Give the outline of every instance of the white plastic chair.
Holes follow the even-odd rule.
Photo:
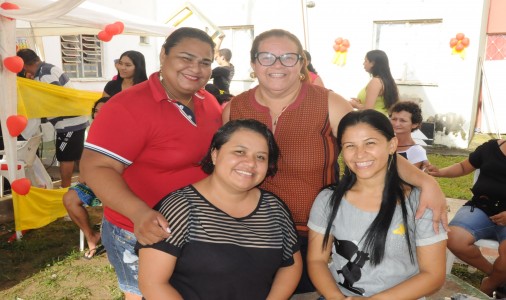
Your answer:
[[[499,246],[499,242],[495,240],[486,239],[482,239],[477,241],[473,244],[481,248],[487,248],[495,250],[498,250]],[[446,266],[446,274],[450,274],[455,260],[455,256],[448,248],[446,258],[447,259]]]
[[[29,138],[28,141],[22,141],[18,142],[17,147],[17,167],[16,174],[17,178],[21,178],[25,177],[25,168],[32,168],[34,162],[37,157],[37,151],[42,138],[41,134]],[[13,182],[14,178],[9,178],[8,171],[7,159],[5,152],[2,151],[1,154],[3,154],[2,159],[0,159],[0,180],[3,184],[3,176],[4,177],[8,178],[9,182]],[[3,185],[2,183],[0,194],[3,196]]]

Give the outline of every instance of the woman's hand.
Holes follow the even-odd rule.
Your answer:
[[[359,109],[363,107],[363,106],[360,100],[356,98],[351,98],[350,103],[353,107],[354,108]]]
[[[429,163],[428,163],[424,165],[423,166],[422,171],[423,171],[428,174],[435,177],[440,177],[440,173],[439,169],[435,166]]]
[[[500,226],[506,226],[506,211],[505,211],[490,217],[490,220],[496,224]]]
[[[167,221],[163,215],[156,211],[147,207],[147,209],[143,210],[139,210],[137,214],[133,216],[131,220],[134,224],[134,233],[136,237],[138,242],[143,245],[150,245],[158,242],[169,237],[171,232]]]

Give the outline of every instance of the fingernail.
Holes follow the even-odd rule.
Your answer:
[[[172,232],[169,226],[168,228],[167,226],[166,230],[170,235]]]

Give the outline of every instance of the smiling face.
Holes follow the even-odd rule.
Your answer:
[[[290,90],[290,88],[297,89],[300,82],[301,69],[305,64],[303,60],[299,60],[293,67],[287,67],[282,65],[278,58],[272,66],[263,66],[256,60],[250,64],[255,73],[261,86],[273,92],[280,91]],[[299,53],[297,46],[294,42],[287,37],[271,36],[260,42],[257,53],[264,52],[268,52],[278,57],[287,53]]]
[[[396,135],[403,134],[411,134],[412,131],[418,127],[418,124],[413,124],[412,121],[412,114],[406,111],[401,111],[399,112],[392,112],[390,119],[392,125],[395,133]]]
[[[268,168],[268,164],[269,150],[266,139],[260,134],[251,130],[245,129],[239,129],[232,134],[227,142],[221,146],[220,150],[213,150],[211,157],[215,166],[213,174],[214,178],[222,182],[236,191],[247,191],[259,185],[265,178]]]
[[[126,79],[132,79],[134,76],[135,70],[135,66],[133,62],[128,56],[124,55],[120,59],[117,65],[118,70],[121,78]]]
[[[161,71],[165,84],[173,95],[179,98],[186,99],[205,86],[211,75],[211,66],[213,59],[213,50],[209,44],[198,39],[194,38],[185,38],[170,49],[169,53],[165,54],[163,47],[160,55],[161,67]]]
[[[358,180],[378,180],[383,183],[387,170],[389,155],[395,153],[397,146],[397,140],[395,137],[388,141],[385,136],[371,126],[365,123],[359,123],[355,125],[348,127],[343,134],[342,141],[342,150],[343,160],[351,171],[356,174]]]

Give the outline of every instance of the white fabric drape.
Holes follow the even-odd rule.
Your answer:
[[[17,161],[16,146],[17,137],[10,137],[6,125],[6,119],[11,115],[17,115],[17,104],[16,75],[3,67],[3,59],[16,55],[16,21],[8,18],[32,22],[32,26],[36,27],[37,22],[44,23],[76,26],[82,28],[95,28],[97,33],[108,24],[118,21],[124,22],[125,28],[125,33],[167,36],[173,30],[169,25],[155,23],[151,21],[119,11],[82,0],[61,0],[57,1],[41,0],[8,0],[20,6],[18,10],[5,10],[0,7],[0,120],[2,128],[6,156],[8,160],[9,176],[9,182],[17,178],[15,170]],[[53,35],[58,35],[57,31],[53,28]]]

